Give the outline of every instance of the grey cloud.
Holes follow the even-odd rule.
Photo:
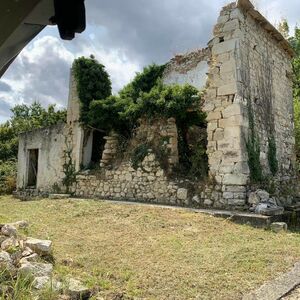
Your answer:
[[[53,45],[49,44],[44,46],[42,59],[29,60],[26,56],[19,57],[6,74],[7,78],[14,81],[29,82],[22,90],[21,100],[26,103],[31,103],[34,101],[40,101],[45,107],[51,103],[57,103],[59,106],[66,105],[68,90],[69,76],[70,62],[58,56],[57,50],[52,49]]]
[[[10,92],[12,89],[10,85],[2,81],[0,81],[0,92]]]
[[[11,108],[10,104],[7,103],[4,99],[5,98],[0,98],[0,121],[4,121],[4,120],[9,118],[11,114]]]
[[[134,0],[126,1],[122,0],[106,1],[91,0],[86,2],[87,8],[87,18],[90,24],[102,26],[106,28],[107,34],[97,37],[102,44],[107,47],[120,48],[126,50],[127,55],[132,59],[137,59],[144,63],[157,62],[161,63],[165,61],[176,53],[184,51],[191,48],[199,48],[205,46],[211,34],[213,25],[216,20],[218,11],[222,4],[211,1],[187,0]]]

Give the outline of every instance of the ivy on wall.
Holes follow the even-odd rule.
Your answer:
[[[255,130],[254,117],[252,105],[250,99],[248,99],[247,104],[249,123],[249,134],[247,142],[246,140],[246,145],[248,156],[248,164],[250,171],[250,180],[253,182],[260,182],[263,180],[263,176],[262,169],[260,161],[260,143],[258,135]]]
[[[81,57],[75,60],[72,67],[74,72],[75,78],[77,82],[77,89],[79,97],[81,104],[80,115],[80,119],[83,124],[89,124],[88,115],[90,108],[90,103],[95,99],[104,99],[110,96],[112,91],[109,75],[106,71],[104,66],[97,61],[93,55],[91,55],[90,58]]]

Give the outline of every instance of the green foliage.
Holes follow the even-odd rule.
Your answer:
[[[90,103],[94,100],[101,100],[105,99],[111,95],[111,82],[108,74],[105,69],[104,65],[100,64],[91,54],[90,58],[81,57],[75,60],[73,64],[73,68],[75,76],[77,83],[77,89],[80,101],[81,102],[80,119],[83,124],[89,124],[89,119],[88,115],[90,108]]]
[[[13,115],[10,120],[0,125],[0,193],[10,193],[15,187],[16,167],[16,163],[18,147],[18,135],[22,132],[39,128],[50,126],[62,121],[66,120],[66,110],[55,110],[55,105],[51,105],[46,109],[42,107],[40,103],[36,102],[30,105],[23,104],[15,106],[12,110]]]
[[[127,107],[127,103],[126,103],[120,98],[116,96],[111,96],[107,98],[102,100],[96,100],[92,101],[90,105],[90,109],[88,114],[89,122],[88,124],[93,127],[98,128],[107,132],[108,134],[112,130],[124,135],[128,135],[132,126],[132,122],[130,122],[125,118],[123,114]]]
[[[63,170],[64,176],[62,180],[62,184],[66,187],[66,193],[69,193],[72,186],[76,181],[77,172],[76,171],[75,162],[74,162],[72,157],[73,147],[72,148],[73,143],[67,138],[73,136],[71,131],[70,131],[68,136],[65,137],[65,146],[64,154],[63,158],[64,158]]]
[[[250,101],[249,99],[247,107],[248,108],[249,126],[249,134],[247,142],[246,140],[246,145],[248,156],[248,163],[250,171],[250,178],[252,182],[257,183],[262,181],[263,180],[263,176],[262,169],[260,162],[260,143],[259,138],[255,130],[254,121],[253,109]]]
[[[8,271],[4,270],[5,271],[1,270],[0,273],[0,282],[2,286],[1,285],[0,292],[0,300],[28,300],[32,299],[33,295],[32,294],[32,286],[33,278],[30,276],[23,277],[25,276],[19,275],[15,276]]]
[[[296,27],[294,32],[294,36],[289,37],[289,41],[292,47],[295,52],[295,56],[292,63],[293,71],[293,83],[294,99],[295,99],[299,100],[300,96],[300,28]]]
[[[11,160],[3,161],[0,160],[0,194],[8,194],[12,193],[15,189],[16,185],[16,167],[17,165],[16,160],[12,159]]]
[[[14,159],[17,157],[18,141],[18,135],[22,132],[39,128],[50,126],[56,124],[60,121],[66,121],[66,110],[55,110],[55,105],[51,105],[46,109],[42,107],[40,103],[35,102],[30,105],[21,104],[23,105],[16,105],[12,110],[13,115],[10,120],[5,123],[0,125],[0,160],[7,161],[5,160]]]
[[[296,141],[295,148],[296,152],[297,160],[300,161],[300,102],[298,99],[294,99],[294,117],[295,135],[295,143]]]
[[[137,120],[139,117],[144,116],[149,118],[164,117],[168,118],[173,117],[176,119],[177,124],[185,124],[186,127],[196,123],[203,123],[205,119],[205,114],[200,111],[200,99],[198,90],[190,85],[187,84],[182,86],[178,85],[172,85],[168,86],[159,81],[148,93],[141,93],[135,104],[134,102],[130,104],[121,116],[127,120]]]
[[[270,170],[273,175],[274,177],[278,171],[278,163],[276,149],[276,144],[274,135],[272,135],[272,136],[268,138],[268,161]]]
[[[148,143],[143,143],[145,144],[138,145],[133,151],[131,157],[131,163],[132,167],[136,170],[140,167],[143,161],[148,154],[151,147]]]
[[[298,162],[300,161],[300,28],[296,27],[294,32],[294,36],[289,37],[289,41],[291,45],[295,52],[295,56],[292,62],[293,72],[293,85],[294,105],[294,114],[295,134],[295,138],[296,142],[295,146],[296,154]]]
[[[151,66],[145,67],[141,73],[137,73],[134,79],[120,91],[120,97],[124,99],[128,99],[128,97],[131,101],[136,102],[139,97],[141,93],[146,93],[150,92],[152,88],[156,85],[157,81],[162,77],[165,67],[165,65],[160,66],[155,64],[152,64]]]
[[[199,140],[195,148],[191,150],[192,153],[190,157],[190,165],[189,176],[200,178],[202,179],[206,177],[208,173],[208,158],[206,152],[206,141]]]

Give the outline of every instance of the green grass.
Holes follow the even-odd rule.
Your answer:
[[[147,299],[239,299],[243,294],[292,267],[294,263],[300,259],[300,236],[296,233],[275,234],[269,231],[234,224],[229,221],[189,211],[137,205],[129,205],[99,201],[65,200],[46,200],[22,202],[10,197],[0,197],[0,223],[17,221],[24,219],[30,222],[29,235],[39,238],[52,239],[56,261],[55,271],[59,276],[72,275],[81,279],[90,286],[99,288],[104,299],[112,299],[117,295],[122,295]]]

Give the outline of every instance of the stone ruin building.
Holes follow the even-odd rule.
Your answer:
[[[52,193],[62,187],[64,157],[69,153],[77,171],[86,166],[100,153],[94,141],[102,139],[104,147],[100,163],[102,168],[101,176],[85,172],[80,172],[71,190],[75,196],[108,199],[117,199],[199,207],[207,207],[245,209],[248,205],[248,196],[251,189],[247,144],[250,135],[255,130],[260,148],[260,161],[264,174],[271,174],[268,158],[270,140],[274,139],[278,164],[278,171],[275,177],[279,186],[286,186],[294,177],[294,143],[292,77],[291,60],[294,54],[289,44],[284,38],[254,7],[249,0],[239,0],[224,7],[213,29],[213,37],[208,43],[207,48],[176,56],[168,63],[163,78],[164,84],[180,84],[189,83],[200,90],[205,88],[204,104],[203,109],[207,114],[207,151],[210,181],[198,186],[188,184],[183,180],[169,179],[164,170],[159,167],[155,155],[150,153],[145,159],[143,169],[133,169],[129,161],[124,160],[117,169],[109,167],[114,158],[118,141],[115,135],[105,136],[101,132],[83,129],[79,122],[79,103],[75,79],[71,75],[67,120],[67,124],[62,124],[21,134],[19,143],[17,193],[21,195],[27,194]],[[157,129],[162,136],[168,136],[169,162],[175,166],[178,160],[176,120],[170,119],[150,127],[142,123],[137,134]],[[282,202],[287,203],[290,198],[283,196]]]

